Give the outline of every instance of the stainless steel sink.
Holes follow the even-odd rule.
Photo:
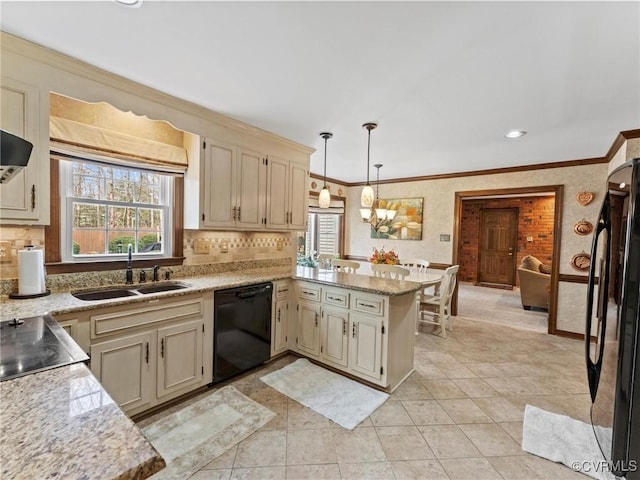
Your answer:
[[[183,289],[189,287],[190,285],[186,283],[180,282],[166,282],[164,283],[152,284],[145,286],[136,287],[136,291],[142,294],[147,294],[163,292]]]
[[[92,290],[85,290],[72,292],[72,296],[84,301],[92,301],[118,298],[158,293],[188,288],[191,284],[177,281],[152,284],[128,287],[98,289]]]
[[[115,289],[110,289],[98,290],[86,291],[72,292],[73,296],[81,300],[87,301],[100,300],[111,299],[139,295],[136,291],[131,289],[126,289],[119,288]]]

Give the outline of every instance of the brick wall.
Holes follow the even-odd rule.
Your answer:
[[[519,208],[516,268],[520,263],[522,258],[527,255],[532,255],[540,259],[543,263],[550,264],[552,259],[553,245],[553,232],[555,197],[550,195],[542,197],[525,197],[463,201],[461,224],[462,237],[458,255],[460,267],[458,278],[462,281],[476,282],[478,265],[481,210],[491,208]],[[528,242],[526,237],[532,237],[532,241]]]

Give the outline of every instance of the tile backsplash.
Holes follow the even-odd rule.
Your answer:
[[[173,278],[213,274],[220,272],[256,268],[295,265],[292,233],[284,232],[241,232],[184,230],[183,252],[185,259],[182,266],[170,266]],[[0,295],[6,295],[17,292],[18,267],[17,252],[26,245],[33,245],[37,248],[44,248],[44,227],[0,227],[0,242],[11,250],[10,260],[3,262],[0,256]],[[53,291],[61,291],[89,286],[105,285],[122,283],[123,270],[47,275],[47,287]]]

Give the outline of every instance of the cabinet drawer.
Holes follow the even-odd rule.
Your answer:
[[[341,290],[337,290],[325,289],[323,297],[323,303],[337,306],[345,308],[349,308],[349,302],[350,296],[349,292]]]
[[[298,298],[310,301],[320,302],[321,298],[321,286],[314,284],[300,284],[298,290]]]
[[[383,316],[384,314],[384,299],[379,297],[374,297],[356,294],[353,295],[352,309],[356,311],[374,315]]]
[[[281,300],[279,299],[284,299],[288,297],[289,289],[289,283],[287,282],[277,282],[275,285],[275,289],[276,299]]]
[[[107,313],[91,316],[91,339],[112,334],[120,333],[127,329],[170,320],[186,319],[194,317],[202,318],[204,314],[204,308],[202,296],[197,298],[189,298],[179,301],[147,303],[144,307],[113,310]]]

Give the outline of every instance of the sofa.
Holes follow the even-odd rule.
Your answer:
[[[528,255],[522,259],[521,265],[517,268],[522,305],[525,310],[529,310],[533,307],[541,308],[548,311],[549,305],[550,277],[551,267],[546,265],[534,256]]]

